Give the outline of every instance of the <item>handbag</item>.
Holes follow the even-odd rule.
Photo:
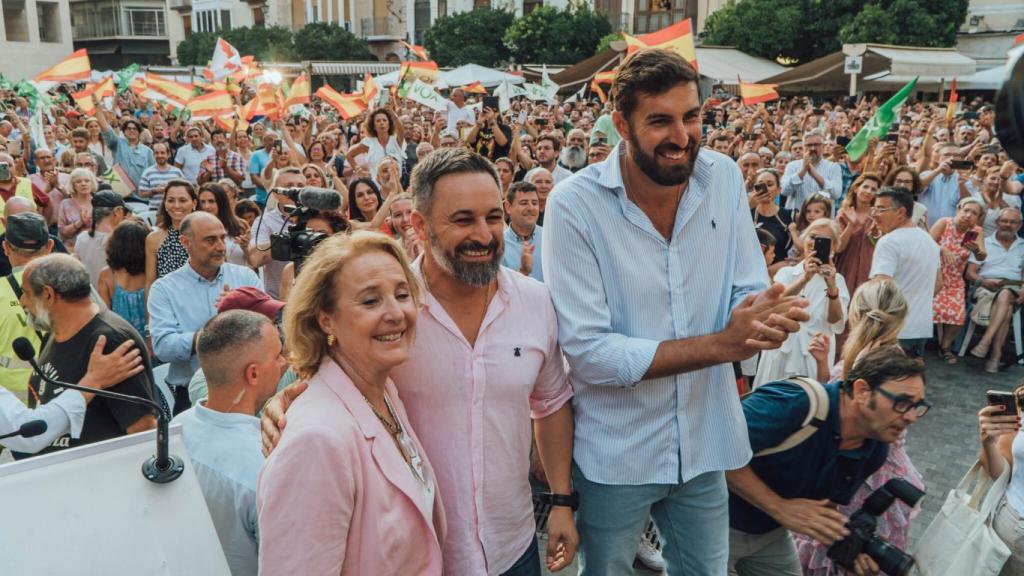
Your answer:
[[[914,555],[919,573],[923,576],[997,576],[1010,555],[1010,550],[996,532],[993,525],[996,508],[1004,495],[1009,481],[1009,466],[1005,466],[1000,477],[993,481],[979,461],[971,468],[954,489],[950,491],[942,508],[920,538]]]

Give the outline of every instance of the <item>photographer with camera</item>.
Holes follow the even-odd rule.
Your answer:
[[[829,557],[846,571],[859,576],[909,565],[913,559],[875,537],[862,510],[847,519],[835,506],[848,503],[860,487],[886,460],[889,443],[895,442],[906,429],[928,411],[923,368],[895,347],[884,347],[863,354],[843,380],[824,385],[805,379],[792,379],[764,384],[742,401],[754,457],[746,467],[728,472],[730,528],[729,557],[730,574],[741,576],[801,576],[801,566],[790,531],[808,536],[830,546]],[[921,497],[919,491],[890,489],[904,501]],[[873,494],[868,500],[877,504],[873,509],[865,505],[868,518],[885,511]]]

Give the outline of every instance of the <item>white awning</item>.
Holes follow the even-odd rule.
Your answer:
[[[737,84],[737,75],[745,82],[759,82],[764,79],[782,73],[787,68],[767,59],[749,55],[735,48],[715,46],[697,46],[696,50],[697,62],[700,75],[727,84]]]
[[[349,75],[362,77],[368,72],[376,76],[385,74],[399,70],[400,63],[394,62],[310,62],[311,71],[313,75],[328,76],[345,76]]]
[[[971,75],[957,79],[959,90],[998,90],[1001,86],[1006,75],[1006,68],[1002,66],[991,68]]]
[[[439,72],[438,78],[449,86],[464,86],[478,81],[485,87],[496,87],[504,81],[510,84],[520,84],[524,82],[524,77],[496,70],[475,64],[467,64],[451,70]]]

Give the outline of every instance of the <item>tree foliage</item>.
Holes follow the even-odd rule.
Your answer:
[[[193,34],[177,46],[177,61],[182,65],[205,65],[210,61],[218,35],[232,44],[242,55],[252,55],[262,62],[291,62],[299,60],[376,60],[367,43],[346,30],[334,24],[314,23],[304,27],[294,34],[285,27],[241,27],[214,33],[202,32]]]
[[[376,60],[374,54],[370,51],[368,43],[345,29],[333,23],[313,23],[305,26],[294,34],[294,44],[297,55],[303,60],[325,60],[358,61]]]
[[[606,49],[610,47],[611,42],[622,40],[622,34],[617,31],[609,34],[601,38],[595,50],[595,53],[599,53]]]
[[[732,45],[746,52],[774,59],[779,58],[803,63],[840,50],[843,43],[868,42],[915,46],[948,47],[956,44],[956,32],[965,20],[969,0],[875,0],[868,2],[861,0],[744,0],[740,2],[732,2],[709,16],[705,26],[705,45]]]
[[[605,15],[595,12],[585,3],[571,4],[565,9],[560,11],[552,7],[545,6],[536,9],[524,17],[516,20],[505,33],[503,39],[515,60],[521,63],[573,64],[592,56],[603,38],[612,32],[611,25]]]
[[[470,63],[491,67],[497,66],[508,61],[510,52],[501,40],[515,18],[513,13],[502,10],[480,8],[469,11],[440,17],[426,32],[424,44],[431,57],[441,66],[455,67]]]

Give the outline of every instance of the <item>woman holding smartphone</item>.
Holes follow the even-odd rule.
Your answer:
[[[1003,499],[997,504],[994,526],[996,532],[1009,548],[1011,553],[999,576],[1013,576],[1024,573],[1024,535],[1022,515],[1024,508],[1024,474],[1014,463],[1024,459],[1024,438],[1019,434],[1021,423],[1018,407],[1022,386],[1018,386],[1012,397],[1006,396],[1002,404],[986,406],[979,411],[979,437],[981,450],[979,460],[993,481],[1006,472],[1010,477]]]
[[[955,217],[941,219],[932,226],[929,234],[940,245],[942,281],[942,288],[933,298],[933,321],[938,327],[940,348],[939,355],[949,364],[955,364],[958,360],[951,348],[964,323],[966,306],[964,271],[971,254],[979,261],[985,259],[983,231],[979,224],[985,211],[980,200],[974,197],[966,197],[959,201]]]

